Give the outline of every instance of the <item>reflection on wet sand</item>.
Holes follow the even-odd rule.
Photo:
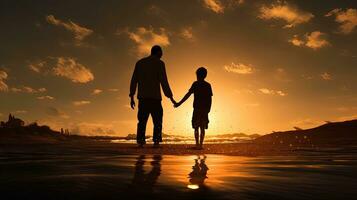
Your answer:
[[[190,189],[196,189],[203,188],[205,187],[204,182],[207,177],[207,172],[209,169],[206,164],[205,162],[207,157],[205,156],[198,156],[195,160],[194,158],[195,163],[192,167],[192,171],[193,172],[189,173],[189,182],[191,183],[186,186]]]
[[[151,167],[152,167],[150,172],[146,173],[144,169],[145,164],[146,160],[146,156],[145,155],[141,155],[136,158],[135,168],[134,171],[134,175],[133,179],[132,184],[134,188],[140,188],[140,190],[144,189],[148,190],[152,189],[155,184],[157,181],[161,173],[161,164],[162,156],[160,155],[154,155],[152,159],[153,159],[150,163]]]
[[[356,153],[349,155],[322,155],[266,157],[246,157],[215,155],[200,156],[186,155],[182,156],[164,155],[115,155],[111,156],[93,155],[82,156],[64,155],[60,156],[56,155],[11,155],[3,156],[0,165],[0,187],[1,199],[63,199],[166,199],[217,199],[222,200],[247,199],[352,199],[357,196],[356,185],[357,185],[356,172],[357,162]]]

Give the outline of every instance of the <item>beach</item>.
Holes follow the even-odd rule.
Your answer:
[[[1,172],[0,191],[5,199],[35,198],[44,199],[124,199],[132,198],[161,199],[255,199],[350,199],[357,195],[355,188],[357,184],[356,172],[357,164],[357,148],[353,146],[340,148],[325,147],[317,149],[302,149],[281,148],[252,144],[206,144],[203,150],[194,150],[191,145],[163,145],[159,148],[152,148],[151,144],[143,148],[138,148],[133,144],[120,144],[107,142],[85,141],[73,141],[53,144],[9,144],[0,146]]]

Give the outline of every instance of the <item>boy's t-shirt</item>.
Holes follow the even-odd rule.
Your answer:
[[[209,112],[211,107],[211,96],[213,96],[211,85],[208,82],[204,81],[195,81],[189,90],[189,92],[194,94],[194,101],[193,105],[194,109],[201,109],[206,111]]]

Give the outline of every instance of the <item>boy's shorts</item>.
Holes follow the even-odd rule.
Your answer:
[[[206,130],[208,127],[209,120],[208,117],[208,112],[203,110],[194,109],[192,119],[192,127],[195,129],[200,127],[204,127]]]

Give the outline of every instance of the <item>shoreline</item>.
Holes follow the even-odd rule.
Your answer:
[[[65,141],[49,143],[43,142],[38,142],[8,143],[0,142],[0,154],[6,155],[9,154],[39,154],[78,155],[88,154],[89,155],[102,155],[106,156],[125,155],[141,155],[148,154],[171,155],[192,155],[213,154],[237,156],[281,156],[298,155],[316,153],[338,153],[338,151],[357,153],[357,146],[353,145],[345,145],[341,146],[331,145],[322,145],[313,147],[309,146],[299,146],[291,147],[291,146],[250,143],[209,144],[204,144],[203,149],[201,150],[194,149],[195,145],[189,144],[161,144],[159,148],[153,148],[152,144],[147,144],[142,148],[138,148],[136,144],[113,143],[108,141],[78,140],[74,140],[72,141]]]

